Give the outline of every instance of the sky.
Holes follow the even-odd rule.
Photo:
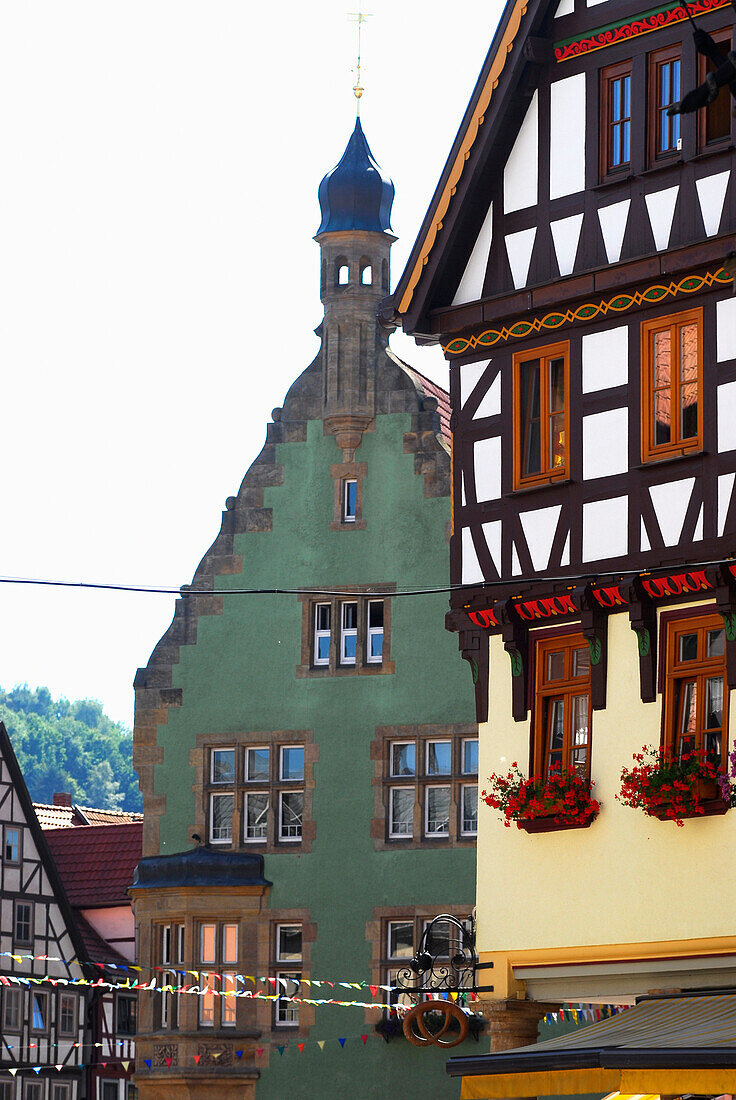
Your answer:
[[[320,323],[317,184],[341,156],[354,125],[355,5],[351,0],[257,4],[241,0],[31,0],[0,5],[0,350],[3,472],[0,478],[0,576],[170,586],[186,585],[219,529],[222,511],[263,444],[269,414],[319,349],[313,329]],[[451,6],[417,0],[366,0],[362,39],[362,124],[376,160],[395,182],[392,288],[399,278],[455,136],[501,11],[500,1],[456,0]],[[133,678],[172,619],[174,597],[4,585],[0,589],[0,687],[46,685],[57,697],[99,699],[111,717],[133,727]],[[396,334],[391,346],[415,366],[446,386],[448,372],[441,353]]]

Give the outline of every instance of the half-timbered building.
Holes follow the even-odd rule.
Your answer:
[[[84,947],[42,832],[4,725],[0,724],[0,829],[3,835],[0,860],[0,1100],[79,1100],[86,1095],[84,1066],[90,1055],[86,988],[70,984],[86,976],[78,959],[84,959]]]
[[[736,929],[729,900],[736,874],[724,855],[736,839],[736,813],[730,811],[729,691],[736,683],[736,302],[729,266],[736,228],[734,122],[727,88],[700,114],[668,113],[733,46],[733,8],[719,0],[659,4],[650,10],[639,0],[509,0],[406,268],[382,315],[419,340],[439,342],[450,365],[453,441],[452,598],[448,621],[475,673],[482,778],[517,767],[526,776],[577,775],[593,787],[601,811],[575,830],[550,816],[507,832],[500,814],[481,807],[478,858],[478,948],[493,968],[494,1049],[532,1039],[544,1001],[630,1000],[650,989],[736,985]],[[715,767],[719,777],[680,827],[619,801],[621,772],[645,744],[679,765],[688,754]],[[710,34],[710,59],[695,51],[692,25]]]

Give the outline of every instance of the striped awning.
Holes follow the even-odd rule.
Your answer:
[[[502,1053],[449,1060],[446,1072],[463,1078],[461,1100],[504,1099],[520,1096],[565,1095],[601,1092],[646,1097],[653,1095],[692,1093],[715,1096],[736,1092],[736,993],[649,996],[621,1014],[557,1038]]]

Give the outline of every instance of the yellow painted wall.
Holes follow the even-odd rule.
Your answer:
[[[484,953],[591,945],[626,944],[733,936],[736,932],[733,900],[736,895],[736,808],[721,816],[685,821],[682,829],[616,802],[621,767],[632,763],[632,754],[646,744],[659,744],[661,699],[647,705],[640,702],[637,640],[626,614],[614,614],[609,619],[607,709],[592,713],[591,775],[602,810],[590,828],[530,835],[514,827],[505,829],[501,813],[479,804],[478,868],[478,951]],[[480,789],[491,772],[504,773],[514,760],[528,776],[530,724],[511,719],[511,664],[499,637],[490,638],[490,721],[480,728]],[[733,692],[730,728],[734,728]]]

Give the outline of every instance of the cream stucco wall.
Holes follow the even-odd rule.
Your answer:
[[[479,805],[478,869],[478,949],[482,954],[523,952],[590,945],[624,945],[664,941],[687,941],[736,936],[736,809],[721,816],[685,821],[683,827],[651,818],[616,801],[621,769],[644,744],[659,744],[661,699],[647,705],[640,701],[637,643],[626,613],[609,618],[607,709],[592,713],[591,774],[602,810],[590,828],[530,835],[514,827],[505,829],[501,813]],[[528,774],[530,722],[515,723],[511,716],[511,676],[509,659],[498,636],[490,641],[490,719],[480,730],[480,788],[492,772],[504,772],[513,760]]]

